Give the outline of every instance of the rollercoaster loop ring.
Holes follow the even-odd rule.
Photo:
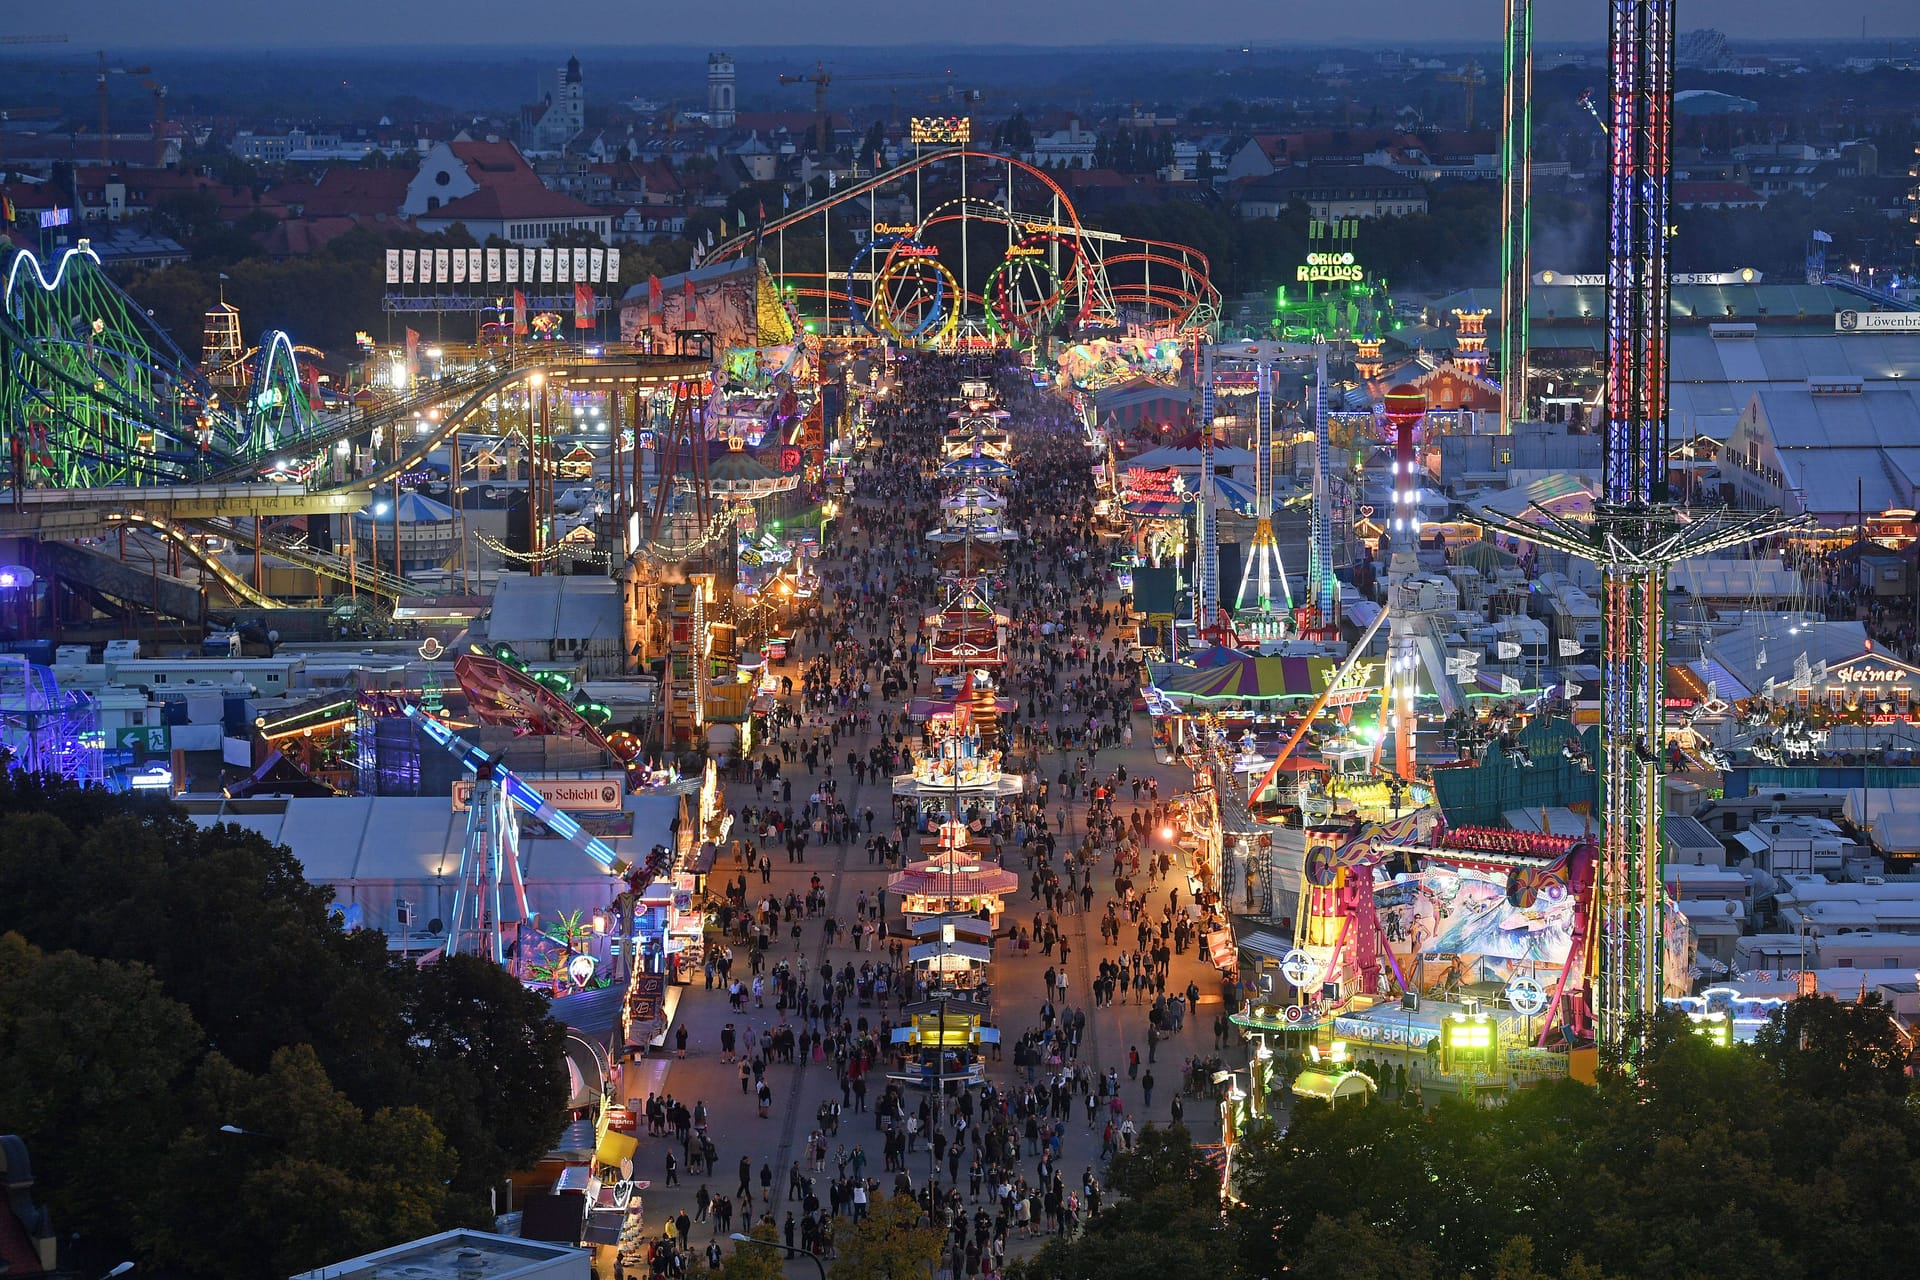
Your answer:
[[[958,281],[947,267],[935,257],[897,257],[890,251],[887,260],[874,277],[873,322],[896,341],[908,346],[925,342],[937,345],[945,341],[957,330],[961,308],[946,306],[946,296],[961,297]],[[903,328],[887,288],[890,284],[906,281],[908,272],[929,269],[933,272],[931,303],[924,316],[909,328]]]
[[[1041,318],[1056,313],[1085,269],[1085,254],[1075,238],[1051,231],[1032,231],[1010,246],[1006,256],[989,277],[983,289],[987,302],[986,312],[990,326],[1031,337]],[[1053,283],[1053,292],[1032,305],[1019,309],[1018,316],[1008,296],[1012,274],[1009,268],[1027,263],[1046,270]],[[1070,261],[1058,270],[1050,263],[1039,259],[1039,251],[1049,244],[1065,248],[1071,256]],[[1001,292],[996,305],[994,296],[996,284]]]
[[[957,328],[959,308],[947,308],[945,299],[949,290],[958,298],[960,289],[954,276],[917,238],[902,236],[882,236],[869,240],[855,255],[848,267],[846,293],[850,314],[855,324],[876,336],[884,336],[908,345],[920,342],[928,330],[940,326],[932,341],[941,342]],[[904,278],[907,270],[918,270],[924,265],[934,270],[932,306],[919,322],[903,332],[886,297],[885,285]],[[869,304],[863,308],[855,291],[863,264],[884,248],[886,254],[871,271]],[[911,251],[910,257],[901,253],[902,248]]]

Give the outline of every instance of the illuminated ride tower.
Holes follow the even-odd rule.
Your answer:
[[[1536,505],[1523,520],[1489,522],[1501,532],[1594,561],[1602,573],[1603,670],[1600,856],[1596,889],[1599,935],[1588,982],[1599,1042],[1620,1052],[1629,1070],[1637,1059],[1636,1021],[1652,1016],[1665,992],[1664,901],[1660,870],[1666,754],[1661,740],[1664,685],[1664,603],[1669,569],[1675,562],[1775,534],[1786,523],[1773,511],[1742,520],[1696,511],[1683,523],[1669,498],[1666,463],[1672,78],[1674,55],[1673,0],[1610,0],[1609,234],[1606,413],[1602,489],[1590,522],[1562,518]]]
[[[1500,377],[1503,394],[1503,424],[1506,431],[1527,417],[1530,267],[1530,208],[1532,177],[1532,123],[1531,0],[1504,0],[1505,37],[1502,162],[1502,293],[1500,324]]]
[[[1389,665],[1384,693],[1394,742],[1394,773],[1403,781],[1414,780],[1415,756],[1417,677],[1421,665],[1418,640],[1420,625],[1407,591],[1419,573],[1420,487],[1412,433],[1427,411],[1424,392],[1407,384],[1391,389],[1384,398],[1384,411],[1390,428],[1394,450],[1391,514],[1385,526],[1391,549],[1387,570],[1390,617]]]
[[[1252,443],[1256,457],[1256,528],[1235,601],[1236,610],[1258,613],[1252,632],[1265,640],[1279,638],[1285,628],[1271,590],[1277,580],[1285,611],[1291,612],[1300,635],[1316,638],[1337,623],[1339,590],[1334,571],[1334,529],[1329,500],[1330,451],[1325,400],[1327,347],[1324,342],[1304,343],[1263,340],[1210,345],[1203,352],[1201,417],[1205,431],[1214,419],[1216,367],[1225,363],[1251,364],[1256,374],[1256,424]],[[1273,530],[1274,491],[1272,461],[1274,442],[1273,381],[1276,364],[1302,358],[1315,361],[1312,392],[1315,444],[1306,600],[1295,606]],[[1203,458],[1202,490],[1211,485],[1212,471]],[[1215,529],[1209,511],[1202,543]],[[1216,563],[1205,558],[1216,548],[1205,544],[1202,564]],[[1248,602],[1249,588],[1255,588],[1252,605]]]

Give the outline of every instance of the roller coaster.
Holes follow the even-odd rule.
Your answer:
[[[368,405],[323,408],[299,347],[285,332],[267,331],[238,361],[208,372],[188,357],[145,308],[111,280],[96,252],[84,240],[48,262],[23,249],[6,260],[0,302],[0,479],[0,535],[75,542],[134,529],[174,547],[241,606],[270,609],[277,601],[206,548],[209,534],[309,569],[321,577],[395,600],[416,590],[406,579],[304,542],[269,525],[287,517],[349,515],[367,506],[374,492],[419,470],[429,454],[506,402],[589,388],[625,404],[617,419],[636,425],[701,395],[714,353],[692,348],[665,354],[610,347],[592,357],[558,342],[521,343],[472,368]],[[774,266],[796,307],[819,318],[823,331],[927,347],[961,339],[1022,347],[1045,335],[1139,325],[1195,338],[1213,326],[1220,305],[1205,256],[1193,248],[1088,228],[1065,189],[1046,171],[1009,156],[952,146],[926,152],[714,246],[708,262],[756,252]],[[868,214],[858,250],[836,271],[824,233],[860,212]],[[806,241],[812,230],[822,269],[785,271],[785,237]],[[888,226],[878,221],[883,201],[913,220]],[[958,193],[923,206],[923,189]]]
[[[288,516],[349,514],[365,507],[375,489],[399,480],[504,393],[589,384],[614,395],[682,391],[710,373],[710,353],[612,354],[591,358],[560,344],[530,344],[461,375],[446,377],[374,406],[327,413],[312,398],[295,343],[278,330],[263,335],[245,364],[211,380],[106,273],[97,254],[83,241],[49,264],[22,250],[7,263],[0,303],[0,423],[9,447],[0,453],[0,534],[76,540],[127,529],[142,529],[192,558],[240,604],[270,608],[276,602],[204,549],[205,534],[246,542],[333,580],[393,599],[413,591],[406,580],[269,531],[267,520]],[[389,446],[376,459],[373,440]]]
[[[817,316],[827,331],[869,336],[907,345],[940,346],[972,331],[1000,343],[1023,346],[1042,333],[1118,328],[1131,323],[1196,335],[1216,324],[1220,299],[1205,254],[1189,246],[1116,234],[1087,227],[1068,193],[1050,172],[1014,157],[956,146],[927,150],[716,244],[707,262],[756,253],[764,258],[802,313]],[[785,238],[791,233],[814,248],[832,245],[827,233],[837,222],[852,231],[858,246],[839,270],[822,255],[820,269],[787,268]],[[929,176],[958,187],[959,193],[928,206],[922,197]],[[881,209],[910,208],[905,222],[893,222]],[[997,201],[973,193],[983,183],[997,186]]]

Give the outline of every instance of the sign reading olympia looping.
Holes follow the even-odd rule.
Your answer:
[[[1350,252],[1314,252],[1308,254],[1306,263],[1296,268],[1296,279],[1300,282],[1358,282],[1364,280],[1364,269],[1356,263],[1354,254]]]

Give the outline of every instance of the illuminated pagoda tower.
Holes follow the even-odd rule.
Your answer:
[[[1640,1056],[1635,1029],[1655,1013],[1666,990],[1664,941],[1665,907],[1661,871],[1666,754],[1662,747],[1666,578],[1673,563],[1776,533],[1785,523],[1773,512],[1736,520],[1696,510],[1684,524],[1672,504],[1667,483],[1670,187],[1674,48],[1674,0],[1610,0],[1609,234],[1606,410],[1602,486],[1591,521],[1565,519],[1536,506],[1518,521],[1492,521],[1500,531],[1595,561],[1601,570],[1603,643],[1601,805],[1597,953],[1587,975],[1599,1041],[1622,1051],[1630,1070]]]
[[[1486,321],[1490,313],[1488,309],[1466,310],[1456,308],[1452,312],[1458,325],[1457,345],[1454,360],[1478,375],[1484,372],[1488,359]]]
[[[1355,371],[1361,379],[1371,381],[1379,378],[1384,371],[1385,365],[1383,353],[1384,340],[1371,334],[1355,339]]]

